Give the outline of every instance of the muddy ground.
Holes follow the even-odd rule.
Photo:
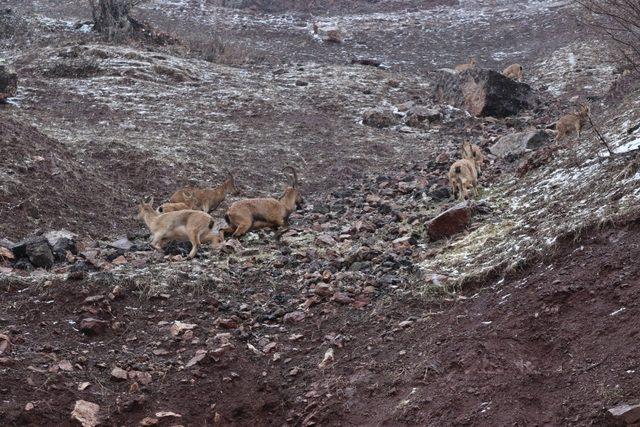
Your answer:
[[[0,425],[67,425],[76,400],[96,402],[103,425],[615,425],[606,410],[620,403],[638,403],[640,386],[637,356],[640,235],[635,123],[640,123],[637,77],[621,78],[620,68],[574,18],[575,11],[564,1],[329,2],[324,10],[307,10],[287,2],[242,2],[241,8],[222,8],[214,1],[151,1],[134,13],[180,41],[162,44],[144,39],[108,43],[88,28],[89,10],[73,1],[8,1],[18,23],[13,37],[2,39],[1,52],[20,72],[19,94],[0,108],[0,239],[14,240],[60,227],[77,234],[77,250],[47,272],[0,257]],[[218,250],[206,248],[192,261],[184,260],[185,247],[169,248],[165,255],[150,251],[147,231],[135,216],[136,202],[149,194],[161,201],[183,184],[215,185],[232,169],[245,196],[280,194],[285,178],[280,169],[287,164],[298,165],[307,206],[293,215],[291,228],[279,241],[269,232],[253,233]],[[486,151],[501,136],[534,128],[544,129],[571,107],[575,94],[592,102],[598,125],[621,156],[607,157],[593,130],[573,148],[546,146],[516,160],[493,158],[483,174],[479,210],[466,232],[435,243],[426,238],[425,222],[452,205],[445,174],[464,138],[471,138]],[[525,64],[526,78],[540,101],[536,108],[507,119],[477,118],[433,100],[432,91],[437,69],[466,61],[473,54],[483,67],[499,69],[515,61]],[[362,125],[363,112],[372,107],[395,111],[397,123],[385,129]],[[442,117],[432,124],[408,126],[405,110],[413,105],[436,109]],[[311,31],[314,20],[322,30],[336,26],[345,34],[343,44],[325,43]],[[379,58],[381,68],[351,64],[353,58]],[[113,241],[124,236],[134,245],[127,250],[112,247]],[[220,227],[224,208],[239,197],[230,197],[214,215]]]

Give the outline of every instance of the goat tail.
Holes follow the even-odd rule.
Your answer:
[[[208,227],[210,230],[213,229],[215,223],[214,219],[211,219],[209,222]]]
[[[456,166],[455,169],[455,174],[461,174],[461,168],[460,166]]]
[[[224,218],[227,224],[230,225],[231,225],[230,219],[228,214],[225,214]]]

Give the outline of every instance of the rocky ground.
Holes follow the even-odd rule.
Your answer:
[[[170,34],[157,38],[109,44],[89,30],[89,11],[69,1],[9,1],[12,12],[4,12],[1,51],[20,75],[18,93],[0,106],[0,373],[0,421],[5,425],[58,425],[95,416],[105,425],[397,425],[615,425],[610,408],[639,402],[638,354],[633,344],[638,334],[638,246],[640,86],[635,75],[626,76],[573,19],[574,10],[565,2],[389,2],[383,5],[334,1],[325,14],[276,2],[238,2],[239,8],[223,8],[209,1],[151,1],[135,14]],[[214,215],[220,228],[225,207],[238,197],[279,194],[286,179],[280,169],[289,163],[299,167],[306,206],[292,216],[292,226],[278,239],[270,232],[253,233],[185,260],[189,245],[170,245],[162,255],[149,248],[147,231],[135,217],[137,201],[150,194],[161,201],[183,184],[215,185],[232,169],[244,194],[230,197]],[[482,67],[499,69],[516,60],[524,64],[534,103],[511,117],[475,117],[434,97],[443,69],[464,61],[476,54]],[[479,200],[461,206],[452,201],[445,172],[468,137],[489,153]],[[590,102],[595,122],[576,145],[555,147],[549,125],[573,106],[573,97]],[[340,44],[322,42],[323,33],[334,26],[344,35]],[[612,155],[597,138],[597,129],[611,147]],[[367,58],[374,66],[351,62]]]

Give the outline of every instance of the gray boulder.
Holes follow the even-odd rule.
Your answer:
[[[505,158],[514,158],[519,156],[528,151],[540,148],[548,143],[549,139],[549,135],[543,130],[534,130],[525,132],[515,133],[503,136],[496,141],[489,149],[492,154],[498,157]]]
[[[512,80],[493,70],[481,69],[476,68],[459,73],[452,73],[448,71],[440,71],[435,87],[434,97],[437,102],[451,105],[455,107],[465,109],[471,114],[479,117],[483,116],[504,117],[518,114],[521,110],[531,108],[537,102],[529,85]]]

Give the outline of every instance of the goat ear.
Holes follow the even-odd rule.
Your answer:
[[[154,197],[152,196],[149,201],[148,204],[151,206],[153,206],[154,201]]]

